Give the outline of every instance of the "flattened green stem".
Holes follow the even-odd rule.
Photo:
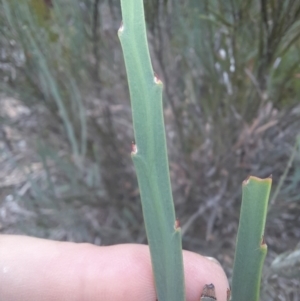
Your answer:
[[[258,301],[260,293],[260,286],[262,269],[267,251],[267,246],[264,241],[264,231],[269,197],[272,180],[271,178],[261,179],[252,176],[243,182],[243,194],[239,226],[237,238],[236,250],[234,264],[232,283],[232,301]]]
[[[176,222],[170,182],[162,104],[162,82],[154,76],[147,43],[143,4],[143,0],[121,0],[123,23],[119,31],[119,36],[123,51],[129,86],[132,109],[135,140],[132,155],[137,174],[148,241],[150,248],[158,301],[184,301],[185,297],[181,239],[181,231]]]

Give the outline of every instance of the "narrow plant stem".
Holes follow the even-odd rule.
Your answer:
[[[298,150],[300,146],[300,135],[298,136],[297,136],[295,144],[293,148],[292,153],[287,164],[285,169],[284,172],[280,178],[279,182],[276,188],[271,200],[270,205],[274,205],[285,180],[290,169],[292,165]]]
[[[132,158],[136,169],[140,191],[144,218],[148,241],[150,248],[153,269],[158,301],[184,301],[185,297],[181,239],[181,229],[176,221],[170,182],[162,102],[162,82],[154,74],[152,67],[147,43],[143,4],[143,0],[121,0],[123,23],[118,31],[123,51],[129,86],[132,109],[135,140],[132,151]]]
[[[233,272],[232,285],[232,301],[258,301],[260,293],[260,286],[262,269],[267,251],[267,246],[265,242],[264,233],[267,212],[268,202],[272,180],[271,178],[261,179],[252,176],[243,182],[243,194],[238,233],[237,238],[236,249]]]

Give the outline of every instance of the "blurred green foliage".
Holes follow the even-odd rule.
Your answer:
[[[249,174],[265,178],[272,173],[275,187],[287,167],[300,126],[299,90],[300,86],[300,2],[292,0],[281,1],[269,0],[231,1],[211,0],[145,1],[148,36],[154,70],[164,83],[164,108],[170,163],[170,170],[177,213],[182,222],[184,231],[183,243],[184,247],[213,255],[226,265],[232,265],[227,259],[233,257],[233,244],[240,201],[240,183]],[[40,216],[36,233],[32,220],[28,229],[21,223],[18,231],[42,236],[81,241],[100,241],[104,244],[125,241],[145,242],[145,234],[142,228],[137,186],[129,154],[133,133],[123,58],[116,33],[121,21],[119,0],[0,0],[0,95],[17,99],[30,113],[20,121],[11,118],[3,108],[0,113],[1,154],[12,167],[20,169],[26,176],[14,190],[20,201],[24,200],[25,206]],[[298,149],[274,203],[270,208],[269,241],[270,256],[274,257],[288,248],[294,247],[298,232],[292,227],[288,235],[281,231],[288,223],[298,224],[300,176],[299,153]],[[10,138],[8,129],[17,131],[28,142],[26,152],[19,146],[18,139]],[[53,236],[50,229],[74,229],[78,224],[82,230],[74,230],[75,235]],[[41,165],[39,174],[29,168],[33,162]],[[21,154],[27,160],[19,160]]]

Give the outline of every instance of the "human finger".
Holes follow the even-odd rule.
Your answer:
[[[21,236],[2,235],[0,239],[0,300],[11,301],[61,301],[68,300],[81,301],[85,300],[92,301],[117,301],[122,300],[135,301],[156,301],[156,296],[152,272],[149,249],[146,245],[129,244],[101,247],[88,244],[81,244],[66,242],[60,242]],[[205,284],[211,283],[215,284],[217,301],[226,301],[226,291],[228,287],[227,279],[221,267],[214,262],[195,253],[184,251],[184,258],[186,289],[187,301],[199,301],[202,289]]]

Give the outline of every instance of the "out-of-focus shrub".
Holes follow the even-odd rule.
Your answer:
[[[275,186],[286,169],[300,126],[299,92],[300,86],[299,26],[300,2],[291,0],[281,1],[158,0],[145,2],[149,42],[155,71],[164,83],[165,115],[170,157],[170,167],[177,214],[183,223],[185,247],[209,253],[230,266],[240,198],[240,183],[249,174],[263,177],[272,174]],[[31,112],[19,121],[0,112],[0,126],[3,133],[5,160],[18,169],[31,164],[18,160],[20,154],[40,165],[40,173],[28,172],[16,193],[39,216],[40,236],[52,237],[60,239],[99,241],[106,243],[125,241],[146,242],[142,227],[137,185],[130,157],[132,134],[129,100],[122,55],[116,33],[121,22],[119,1],[89,0],[1,0],[0,5],[0,89],[3,94],[17,99]],[[270,249],[275,248],[274,257],[293,245],[293,239],[298,236],[296,229],[291,229],[288,236],[276,229],[289,223],[283,214],[293,206],[292,214],[299,212],[299,160],[296,156],[273,205],[270,209],[269,238]],[[19,147],[17,141],[6,136],[7,129],[17,129],[27,140],[27,149],[33,150],[30,156]],[[58,229],[69,229],[73,235],[52,234]],[[78,224],[82,235],[76,236],[80,231],[74,230]]]

